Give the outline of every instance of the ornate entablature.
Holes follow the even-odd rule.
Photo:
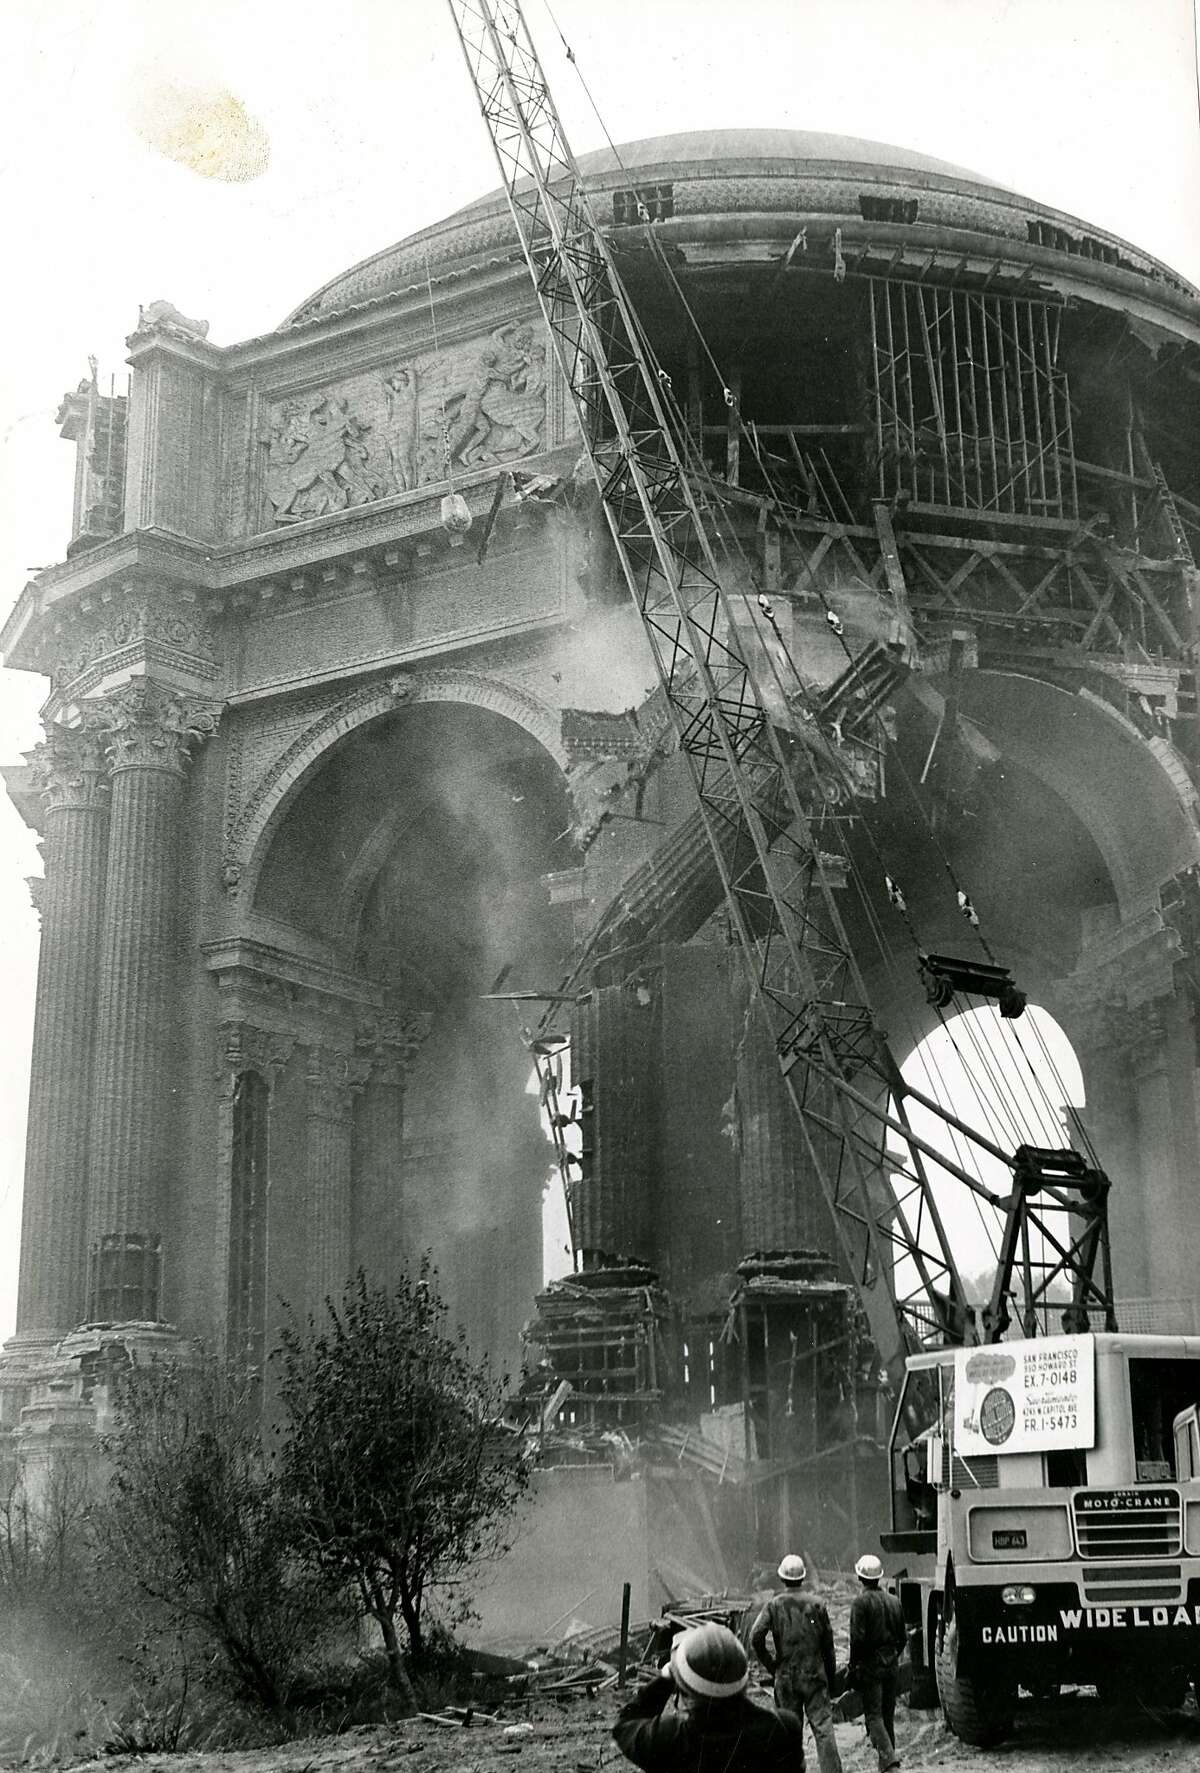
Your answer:
[[[152,589],[131,585],[109,598],[84,598],[48,660],[55,695],[87,696],[107,679],[137,667],[158,667],[175,676],[212,684],[220,675],[215,632],[193,594],[185,596],[164,585]]]

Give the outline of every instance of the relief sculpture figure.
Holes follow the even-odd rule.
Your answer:
[[[390,491],[389,477],[370,424],[351,411],[345,399],[333,394],[313,400],[286,402],[273,422],[269,441],[265,479],[276,523],[300,522],[375,500]]]
[[[519,458],[535,452],[541,447],[541,431],[545,415],[546,387],[545,344],[535,339],[527,327],[513,341],[521,356],[521,363],[507,381],[490,384],[481,401],[481,410],[491,424],[483,442],[470,451],[464,449],[462,456],[464,463],[495,460],[515,455]]]
[[[458,374],[448,377],[443,396],[448,413],[454,408],[447,425],[446,455],[466,466],[529,454],[540,447],[540,433],[545,411],[545,346],[535,345],[531,328],[511,322],[495,330],[483,344],[477,347]]]
[[[400,364],[384,377],[382,383],[386,408],[385,441],[391,470],[392,490],[398,492],[412,491],[418,483],[419,410],[416,367],[410,364]]]

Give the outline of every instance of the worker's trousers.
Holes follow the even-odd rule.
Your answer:
[[[836,1739],[829,1690],[824,1678],[816,1680],[788,1674],[787,1669],[780,1669],[775,1680],[776,1705],[807,1717],[816,1748],[819,1773],[843,1773]]]
[[[895,1709],[898,1686],[898,1674],[896,1668],[878,1671],[863,1677],[859,1688],[864,1706],[864,1722],[867,1735],[877,1754],[880,1773],[899,1766],[900,1762],[895,1746]]]

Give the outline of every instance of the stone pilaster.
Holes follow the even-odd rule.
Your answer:
[[[160,1316],[161,1231],[175,1164],[173,1104],[176,1068],[179,830],[186,761],[193,742],[216,727],[218,706],[172,693],[149,679],[137,678],[86,709],[88,725],[102,736],[112,771],[111,826],[99,954],[99,981],[90,1137],[90,1312],[96,1319],[154,1320]]]
[[[369,1060],[316,1046],[309,1051],[306,1073],[305,1271],[305,1306],[317,1316],[326,1297],[339,1297],[351,1272],[351,1183],[352,1107],[355,1094],[364,1086],[369,1069]]]
[[[432,1019],[429,1012],[373,1016],[360,1024],[356,1034],[357,1057],[366,1063],[369,1072],[355,1108],[352,1208],[352,1247],[354,1264],[377,1272],[398,1269],[411,1254],[411,1229],[403,1195],[404,1088],[407,1074],[428,1035]]]
[[[38,898],[42,929],[34,1026],[15,1345],[55,1342],[84,1318],[86,1306],[88,1116],[109,813],[109,783],[101,743],[90,733],[51,726],[34,760],[45,803],[44,836],[45,879]]]

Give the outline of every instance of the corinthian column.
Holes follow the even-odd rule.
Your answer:
[[[135,679],[88,711],[89,722],[103,737],[112,773],[111,823],[99,958],[99,978],[90,1139],[90,1312],[99,1319],[156,1319],[160,1314],[161,1230],[176,1166],[173,1104],[176,1082],[179,827],[186,761],[191,744],[217,726],[218,706],[182,697],[147,679]]]
[[[88,1105],[98,970],[98,938],[102,912],[108,824],[108,780],[101,746],[93,735],[52,725],[34,760],[46,806],[44,825],[45,884],[40,897],[42,927],[34,1026],[15,1344],[54,1342],[81,1321],[86,1310]]]
[[[352,1104],[368,1073],[369,1061],[317,1046],[310,1050],[307,1067],[305,1211],[305,1306],[317,1316],[326,1297],[339,1298],[351,1271],[351,1182]]]

